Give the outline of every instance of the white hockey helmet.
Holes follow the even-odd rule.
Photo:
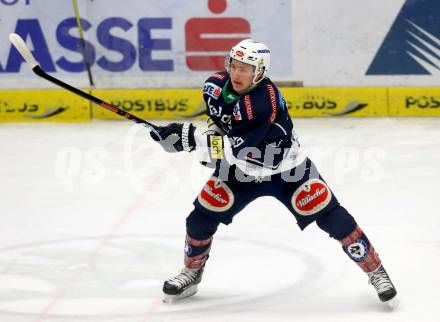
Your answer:
[[[230,63],[232,59],[248,64],[255,66],[255,75],[253,79],[253,84],[256,84],[262,80],[269,69],[270,63],[270,51],[268,47],[263,43],[257,42],[251,39],[245,39],[240,42],[231,49],[229,56],[228,63]],[[257,81],[255,80],[263,69],[262,77]]]

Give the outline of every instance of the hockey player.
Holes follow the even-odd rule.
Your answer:
[[[265,44],[248,39],[242,41],[232,48],[226,63],[226,70],[214,74],[207,79],[202,90],[209,118],[209,130],[202,133],[191,123],[172,123],[149,133],[167,152],[196,151],[204,164],[216,167],[212,175],[194,202],[194,208],[186,220],[186,238],[184,267],[178,275],[166,281],[163,286],[166,302],[196,294],[209,255],[213,237],[219,224],[230,224],[234,216],[249,203],[261,196],[272,196],[282,202],[295,217],[301,230],[313,222],[332,237],[340,242],[345,253],[367,274],[381,301],[385,302],[396,296],[396,290],[382,264],[372,244],[351,215],[339,203],[311,160],[302,153],[284,98],[277,88],[266,75],[270,66],[270,50]]]

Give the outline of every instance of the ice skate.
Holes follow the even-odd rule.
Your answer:
[[[202,277],[204,268],[203,267],[199,269],[195,269],[185,268],[176,276],[164,282],[163,289],[164,297],[163,302],[170,304],[177,300],[192,296],[192,295],[196,294],[198,289],[197,286],[200,282]]]
[[[368,274],[369,278],[369,282],[374,286],[377,293],[378,293],[379,299],[383,302],[388,302],[396,296],[397,292],[386,271],[381,264],[381,266],[378,269]]]

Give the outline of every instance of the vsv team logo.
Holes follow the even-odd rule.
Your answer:
[[[368,69],[367,75],[440,75],[440,0],[407,0],[398,15],[385,39]]]

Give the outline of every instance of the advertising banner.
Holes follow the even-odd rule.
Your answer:
[[[385,117],[389,116],[408,117],[440,117],[440,87],[402,88],[301,88],[283,87],[279,88],[287,103],[290,115],[295,118],[300,117]],[[2,90],[0,94],[0,122],[82,122],[94,119],[125,120],[124,118],[90,102],[63,90]],[[154,119],[189,120],[196,118],[206,118],[206,107],[202,97],[202,89],[105,89],[88,91],[93,95],[121,109],[146,120]]]
[[[290,115],[294,117],[363,117],[388,116],[388,97],[386,88],[280,88],[288,106]],[[93,90],[94,95],[104,98],[110,103],[122,109],[145,119],[180,119],[180,120],[206,117],[206,107],[202,97],[201,89],[164,89],[162,90]],[[121,117],[98,106],[92,106],[92,118],[107,119],[121,119]]]
[[[89,121],[91,118],[89,102],[79,97],[61,90],[9,90],[7,91],[0,91],[0,122],[82,122]]]
[[[132,90],[123,90],[113,89],[111,90],[94,90],[93,95],[103,98],[107,102],[121,109],[144,119],[191,119],[205,115],[206,108],[203,99],[201,89],[176,89]],[[92,105],[92,114],[94,119],[121,119],[121,116],[111,112],[97,105]]]
[[[82,87],[90,85],[84,60],[83,48],[96,88],[177,88],[200,87],[205,79],[214,71],[223,70],[225,58],[231,47],[243,39],[252,38],[267,44],[278,59],[271,64],[270,73],[274,79],[291,79],[293,74],[292,18],[292,1],[282,0],[192,0],[188,1],[174,0],[149,1],[141,0],[78,0],[78,10],[85,39],[85,47],[81,42],[77,18],[71,1],[39,0],[0,0],[0,39],[4,45],[0,46],[0,88],[31,88],[52,87],[34,77],[18,53],[8,42],[8,34],[14,32],[22,36],[44,70],[63,80]]]
[[[294,68],[297,79],[302,80],[305,86],[357,87],[424,86],[440,86],[440,0],[373,0],[360,2],[349,0],[296,0],[294,4],[292,21],[294,26]]]
[[[175,0],[148,1],[142,0],[78,0],[78,18],[71,0],[0,0],[0,40],[4,41],[0,49],[0,89],[53,88],[51,84],[40,80],[28,68],[18,53],[7,41],[9,33],[15,32],[22,36],[44,70],[77,87],[145,89],[162,88],[198,88],[213,71],[223,69],[225,56],[231,47],[242,39],[250,37],[266,43],[271,48],[271,65],[268,75],[275,81],[301,82],[305,87],[440,87],[440,0],[372,0],[360,3],[349,0],[191,0],[187,1]],[[80,39],[78,20],[83,29],[84,43]]]
[[[289,107],[289,114],[294,117],[339,117],[344,116],[361,117],[388,116],[387,99],[387,92],[386,88],[282,88],[281,90]]]
[[[389,88],[390,108],[390,116],[413,116],[440,117],[440,87],[434,88]]]

